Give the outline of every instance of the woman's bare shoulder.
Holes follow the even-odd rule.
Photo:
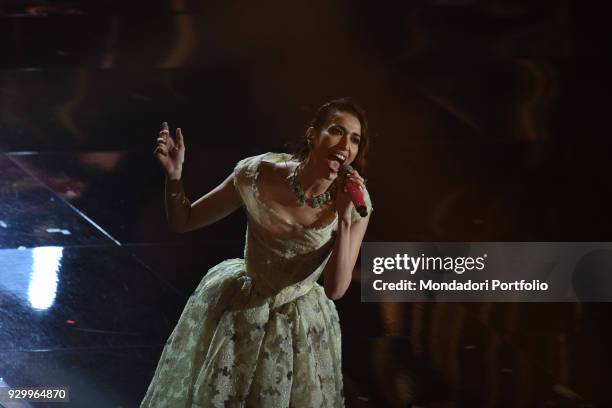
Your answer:
[[[295,168],[299,163],[297,161],[290,158],[285,159],[273,160],[262,160],[260,167],[260,173],[265,173],[265,177],[272,181],[279,181],[284,180],[292,173]]]
[[[259,171],[259,186],[262,193],[263,197],[270,201],[284,204],[285,205],[290,202],[293,196],[289,187],[288,176],[290,175],[298,162],[272,160],[274,161],[262,161]]]

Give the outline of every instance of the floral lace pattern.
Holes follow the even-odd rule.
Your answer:
[[[344,401],[341,363],[341,334],[337,309],[317,282],[330,255],[337,220],[322,228],[308,228],[289,224],[279,233],[277,216],[259,197],[256,184],[259,166],[262,160],[287,160],[287,154],[268,153],[239,161],[234,172],[234,181],[247,213],[248,221],[244,259],[228,259],[210,269],[189,299],[177,324],[167,341],[141,407],[344,407]],[[367,205],[371,208],[370,198],[366,191]]]

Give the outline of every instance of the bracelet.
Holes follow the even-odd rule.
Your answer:
[[[185,202],[185,197],[182,182],[179,178],[179,180],[172,180],[168,179],[166,182],[167,188],[170,193],[170,197],[176,200],[182,200],[182,202]]]

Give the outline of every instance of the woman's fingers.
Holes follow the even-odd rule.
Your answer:
[[[349,175],[349,176],[357,179],[361,181],[364,181],[363,177],[361,177],[355,170],[354,172]]]
[[[365,188],[364,184],[356,181],[355,182],[359,187],[361,191],[362,189],[362,192]]]
[[[349,179],[357,184],[358,184],[360,189],[363,190],[365,189],[365,180],[355,172],[354,172],[348,175],[348,177]]]
[[[160,137],[167,137],[169,134],[169,130],[168,123],[164,121],[162,124],[161,130],[159,133]]]
[[[157,140],[159,144],[161,138],[165,144],[170,148],[174,147],[174,142],[172,138],[170,137],[169,130],[166,128],[165,130],[162,126],[162,129],[159,133],[159,137]]]
[[[182,134],[182,130],[178,127],[176,130],[175,138],[171,137],[168,123],[164,121],[162,124],[162,128],[157,139],[158,147],[163,145],[163,155],[168,155],[169,152],[174,152],[178,149],[179,150],[184,149],[184,139]]]
[[[167,156],[167,151],[163,145],[158,145],[155,149],[153,153],[157,156],[160,155]]]
[[[166,133],[160,132],[160,136],[158,137],[156,141],[157,141],[158,145],[163,145],[169,147],[167,148],[171,148],[175,145],[174,144],[171,138],[168,137]]]
[[[176,133],[176,139],[177,147],[180,149],[184,148],[184,141],[182,133],[182,130],[179,128],[177,128]]]
[[[347,177],[353,180],[359,180],[361,182],[365,182],[365,178],[364,180],[358,173],[354,172],[349,174],[348,173]]]

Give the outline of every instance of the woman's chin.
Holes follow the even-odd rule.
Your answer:
[[[338,176],[339,175],[338,172],[331,170],[329,170],[329,173],[327,177],[328,180],[335,180]]]

